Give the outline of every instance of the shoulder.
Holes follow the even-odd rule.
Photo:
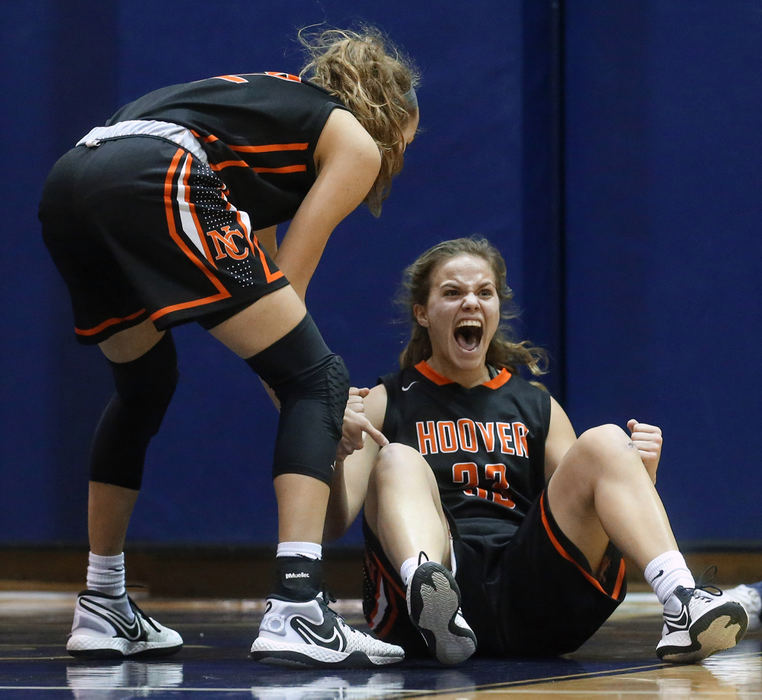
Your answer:
[[[355,168],[359,166],[374,172],[373,177],[378,173],[381,163],[381,154],[374,140],[352,113],[345,109],[337,106],[331,111],[320,135],[315,153],[318,168],[335,160],[353,159]]]

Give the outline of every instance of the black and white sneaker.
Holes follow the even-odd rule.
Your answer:
[[[461,609],[461,597],[458,585],[449,570],[439,563],[428,561],[418,566],[408,584],[406,593],[408,612],[411,620],[423,637],[431,654],[442,664],[451,665],[463,662],[475,652],[477,643],[475,634],[463,617]]]
[[[747,628],[748,616],[743,606],[722,593],[720,589],[708,586],[687,589],[679,585],[665,603],[663,614],[664,623],[662,637],[657,645],[656,652],[660,659],[673,663],[695,663],[716,652],[731,648],[741,639]]]
[[[747,632],[753,632],[762,628],[762,581],[754,583],[746,584],[742,584],[726,591],[725,594],[729,599],[739,602],[746,610],[749,620]]]
[[[66,644],[66,650],[73,656],[92,658],[110,658],[163,656],[173,654],[182,648],[183,640],[177,632],[163,626],[143,613],[126,592],[119,597],[89,590],[78,593],[71,633]],[[125,609],[132,611],[132,618],[124,614]]]
[[[402,662],[405,653],[401,647],[386,643],[351,627],[329,607],[327,594],[321,593],[315,598],[304,602],[273,595],[267,599],[265,613],[261,622],[258,636],[252,645],[250,655],[253,659],[266,663],[291,666],[356,668],[382,666]]]

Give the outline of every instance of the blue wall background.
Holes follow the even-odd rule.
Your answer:
[[[578,431],[601,422],[623,423],[631,416],[663,425],[666,443],[658,482],[680,543],[719,541],[758,546],[762,540],[761,479],[756,457],[762,378],[756,356],[762,338],[760,221],[762,12],[758,1],[676,3],[622,2],[614,4],[507,0],[359,2],[355,0],[230,0],[223,4],[182,1],[11,0],[3,4],[1,150],[5,244],[2,248],[2,400],[0,404],[0,544],[85,543],[86,462],[91,431],[110,392],[110,378],[97,350],[74,342],[67,295],[41,243],[35,208],[45,174],[56,158],[92,126],[102,122],[120,105],[158,86],[225,73],[264,70],[298,71],[303,59],[293,38],[299,26],[319,22],[341,27],[360,19],[380,26],[414,57],[424,75],[420,98],[423,132],[409,151],[405,167],[379,221],[358,210],[337,228],[309,291],[308,303],[329,343],[345,357],[355,384],[368,385],[394,366],[405,334],[391,303],[403,267],[425,248],[444,238],[479,232],[494,240],[507,258],[511,285],[525,314],[519,332],[550,348],[553,362],[547,385],[565,404]],[[270,545],[277,531],[269,462],[277,416],[254,374],[200,329],[189,325],[176,330],[182,380],[148,460],[144,487],[129,534],[132,542]],[[356,527],[341,543],[359,543]]]

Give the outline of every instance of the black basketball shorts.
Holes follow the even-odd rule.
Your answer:
[[[86,344],[102,342],[111,335],[150,318],[160,330],[195,319],[204,325],[204,318],[220,320],[289,282],[260,246],[247,213],[236,209],[227,199],[225,184],[202,158],[171,141],[154,136],[132,135],[79,145],[64,155],[54,166],[46,182],[40,206],[43,239],[70,292],[77,339]]]
[[[515,533],[501,532],[485,518],[462,522],[455,526],[450,518],[457,564],[455,576],[461,590],[463,615],[478,637],[477,655],[497,657],[512,656],[554,656],[574,651],[600,627],[624,598],[626,587],[624,560],[618,550],[610,544],[598,572],[592,573],[583,554],[568,540],[554,521],[547,502],[547,494],[543,491]],[[363,609],[368,624],[378,637],[388,642],[402,645],[408,657],[426,655],[425,643],[408,618],[404,588],[398,572],[390,563],[377,539],[364,521],[365,543]]]

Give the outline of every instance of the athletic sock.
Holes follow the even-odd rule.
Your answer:
[[[400,568],[400,576],[405,587],[407,586],[415,571],[419,565],[420,555],[408,558],[404,561]]]
[[[90,552],[88,557],[87,580],[87,588],[99,592],[114,596],[121,596],[125,590],[125,578],[124,553],[112,556],[101,556]]]
[[[295,556],[301,556],[310,559],[322,559],[322,547],[319,543],[294,541],[292,542],[282,542],[277,545],[276,557]]]
[[[87,589],[113,596],[122,596],[126,592],[125,579],[124,553],[111,556],[101,556],[90,552],[88,556],[87,579]],[[126,596],[110,604],[113,608],[130,620],[135,616]]]
[[[666,603],[667,599],[671,596],[677,586],[682,586],[686,588],[695,588],[695,579],[688,568],[683,556],[679,551],[672,550],[663,553],[655,558],[645,567],[644,574],[646,581],[650,584],[662,605]]]

